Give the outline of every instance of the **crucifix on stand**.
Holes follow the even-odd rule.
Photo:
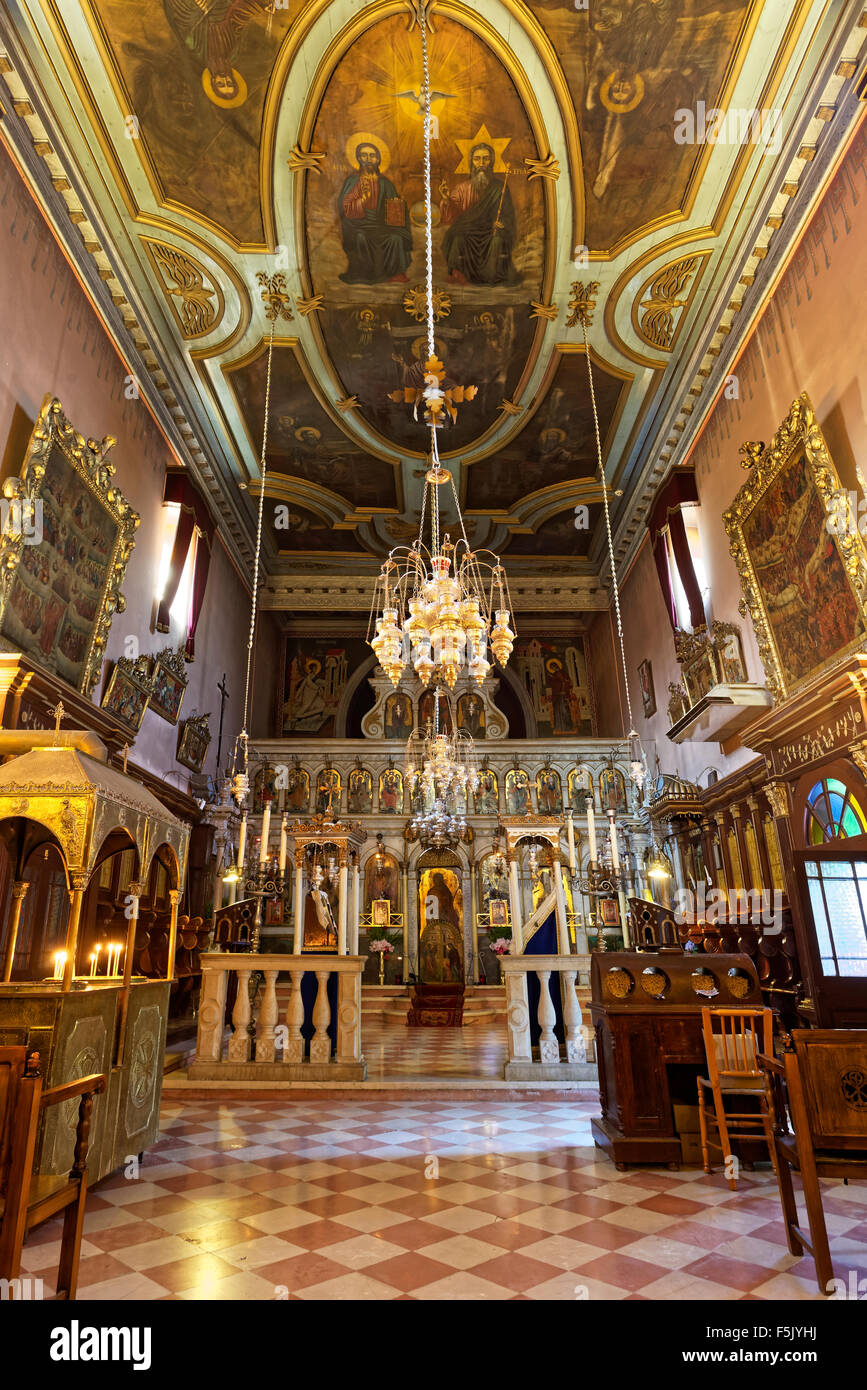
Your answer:
[[[221,698],[216,767],[217,777],[219,779],[220,773],[222,740],[223,734],[224,710],[225,704],[230,697],[228,691],[226,683],[226,673],[223,673],[222,679],[217,687],[220,692]]]

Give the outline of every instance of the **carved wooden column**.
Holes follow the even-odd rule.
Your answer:
[[[171,889],[169,893],[171,908],[166,978],[171,981],[174,977],[177,941],[178,913],[180,894],[179,889]]]
[[[128,922],[123,974],[119,1005],[119,1017],[116,1060],[118,1066],[122,1065],[124,1058],[131,978],[140,899],[145,887],[144,883],[135,881],[130,883],[127,890],[129,901],[125,910]],[[178,892],[174,891],[173,921],[176,928]]]
[[[747,802],[754,834],[761,872],[762,882],[758,887],[773,891],[773,879],[768,856],[760,810],[757,796],[752,794],[747,797]]]
[[[70,992],[75,972],[75,962],[77,953],[83,897],[89,881],[88,875],[74,873],[71,877],[72,888],[70,894],[70,913],[65,946],[66,956],[62,988],[63,992]]]
[[[521,955],[523,947],[521,921],[522,921],[520,887],[517,862],[514,851],[508,849],[507,856],[509,871],[510,905],[511,912],[512,940],[511,950],[514,955]]]
[[[701,839],[706,870],[705,883],[707,887],[707,872],[711,875],[713,888],[719,888],[716,856],[714,852],[714,833],[716,825],[716,820],[714,816],[703,817],[701,824]]]
[[[814,932],[812,921],[804,909],[798,887],[794,867],[791,822],[790,791],[787,783],[768,781],[764,789],[775,820],[785,884],[793,924],[804,986],[811,1001],[816,998],[816,992],[812,972],[812,953],[810,946]],[[817,1011],[815,1022],[821,1027],[828,1026]]]
[[[299,955],[303,949],[304,931],[303,870],[304,848],[296,848],[295,855],[295,914],[293,948],[293,953]]]
[[[742,822],[743,810],[741,804],[733,804],[730,808],[740,858],[741,874],[745,891],[752,886],[749,881],[752,873],[747,852]]]
[[[339,854],[338,901],[338,956],[347,955],[348,866],[347,853],[345,846],[341,846]]]
[[[725,814],[716,817],[716,822],[718,829],[718,836],[727,892],[735,891],[735,882],[729,850],[727,825]]]
[[[22,880],[18,880],[12,883],[13,908],[5,954],[2,978],[3,982],[10,981],[22,913],[27,893],[31,883]]]

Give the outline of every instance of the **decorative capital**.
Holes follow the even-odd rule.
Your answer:
[[[320,294],[309,298],[296,298],[296,305],[302,317],[306,317],[323,307],[324,296]]]
[[[25,899],[30,886],[30,881],[15,881],[12,885],[12,892],[14,900],[21,900]]]
[[[287,163],[292,172],[310,171],[315,172],[321,172],[320,166],[327,156],[325,152],[305,151],[296,143],[289,155]]]
[[[867,781],[867,739],[850,745],[848,751],[849,755],[855,763],[862,775]]]
[[[531,301],[530,308],[530,318],[540,318],[550,321],[555,321],[558,314],[558,307],[556,303],[546,304],[542,302]]]
[[[266,306],[266,317],[270,322],[281,318],[290,322],[294,317],[287,288],[285,273],[281,271],[270,276],[260,270],[257,274],[257,281],[261,287],[261,297]]]
[[[131,881],[128,885],[127,892],[130,896],[137,899],[141,897],[145,891],[145,884],[140,881]]]
[[[173,909],[177,908],[180,898],[180,889],[169,889],[169,895],[170,903]]]
[[[765,784],[764,790],[775,818],[789,817],[789,805],[786,784],[777,782],[769,782]]]
[[[560,170],[558,160],[554,157],[553,153],[549,153],[543,160],[525,157],[524,162],[528,169],[528,181],[538,177],[545,178],[557,181],[560,176]]]
[[[599,282],[584,282],[574,281],[571,286],[572,294],[569,301],[570,315],[566,322],[566,328],[576,327],[579,323],[584,327],[591,327],[599,288]]]
[[[90,876],[87,874],[78,874],[74,873],[70,875],[70,881],[73,893],[85,891],[90,881]]]

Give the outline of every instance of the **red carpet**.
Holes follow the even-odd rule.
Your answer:
[[[407,1017],[407,1026],[436,1027],[461,1027],[462,1023],[464,984],[437,984],[415,984],[412,1002]]]

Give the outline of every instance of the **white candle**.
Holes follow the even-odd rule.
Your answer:
[[[287,841],[288,837],[287,822],[284,816],[281,825],[281,831],[279,855],[279,870],[281,874],[285,871],[287,860]]]
[[[242,816],[240,830],[238,854],[238,865],[240,869],[243,869],[246,845],[247,825],[247,814],[245,810]]]
[[[592,797],[588,797],[586,804],[590,860],[594,864],[597,860],[597,846],[596,841],[595,818]]]
[[[268,856],[268,845],[270,828],[271,806],[270,801],[266,801],[264,805],[261,836],[259,860],[260,864],[265,864]]]
[[[101,945],[97,944],[91,957],[91,976],[95,977],[98,972],[99,957],[101,952]]]
[[[570,807],[567,816],[567,832],[570,872],[574,875],[576,867],[575,844],[574,835],[573,814]]]
[[[611,811],[609,814],[612,866],[615,873],[619,873],[620,862],[616,828],[614,815]]]
[[[62,980],[67,956],[66,951],[57,951],[54,956],[54,974],[53,978],[56,980]]]

